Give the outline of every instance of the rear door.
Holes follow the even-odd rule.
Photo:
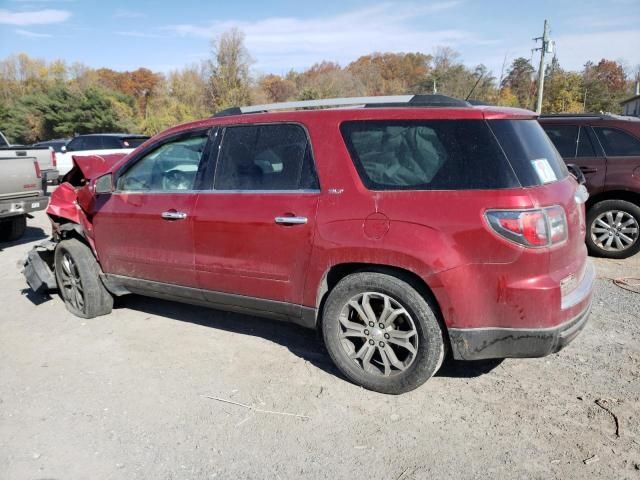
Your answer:
[[[303,283],[313,240],[316,209],[320,193],[314,167],[311,147],[305,128],[296,124],[264,124],[227,127],[223,133],[211,190],[199,194],[194,214],[195,266],[200,287],[209,291],[233,293],[255,298],[298,304],[302,302]]]
[[[197,193],[208,155],[208,130],[199,130],[180,134],[161,141],[142,152],[118,172],[116,189],[100,207],[93,221],[96,246],[103,269],[106,273],[185,286],[196,286],[193,245],[193,214]]]
[[[608,189],[612,189],[633,190],[640,193],[640,182],[636,173],[635,177],[633,172],[640,168],[640,139],[628,132],[618,128],[599,126],[594,126],[593,129],[606,155],[607,161],[607,169],[606,182]]]
[[[543,124],[544,129],[567,164],[576,164],[584,174],[586,181],[586,186],[591,195],[602,191],[605,183],[607,164],[604,156],[588,125],[563,124]]]

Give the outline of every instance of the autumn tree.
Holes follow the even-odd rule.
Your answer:
[[[501,87],[508,87],[518,100],[518,106],[525,108],[530,108],[532,98],[535,92],[535,85],[533,78],[535,70],[529,61],[525,57],[520,57],[513,60],[506,76],[503,80]]]
[[[620,107],[619,103],[626,95],[627,87],[626,74],[622,65],[614,61],[603,59],[595,65],[593,62],[587,62],[583,71],[584,85],[584,101],[587,111],[620,112]]]
[[[270,102],[282,102],[295,96],[296,90],[296,86],[293,81],[278,75],[271,74],[262,77],[259,81],[259,86],[267,97]]]
[[[250,78],[249,71],[252,60],[244,44],[244,35],[238,28],[234,28],[221,35],[212,42],[212,57],[208,63],[209,76],[207,92],[210,104],[215,111],[234,106],[250,104]]]

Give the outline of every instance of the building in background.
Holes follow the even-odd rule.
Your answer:
[[[625,100],[621,102],[623,109],[623,115],[633,116],[640,117],[640,80],[636,84],[635,95],[630,98]]]

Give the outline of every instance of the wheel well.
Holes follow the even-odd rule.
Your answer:
[[[326,299],[333,288],[338,284],[340,280],[353,273],[368,272],[380,273],[390,275],[400,279],[404,281],[410,285],[425,298],[434,309],[434,313],[442,329],[446,344],[448,349],[450,345],[448,333],[440,307],[440,306],[431,289],[422,277],[411,271],[403,268],[379,264],[355,263],[346,263],[332,266],[327,272],[324,277],[319,288],[316,302],[317,308],[317,327],[321,328],[322,313]]]
[[[640,206],[640,194],[632,191],[618,190],[613,190],[600,193],[589,197],[586,205],[587,209],[591,208],[593,206],[597,203],[606,200],[624,200],[635,204]]]

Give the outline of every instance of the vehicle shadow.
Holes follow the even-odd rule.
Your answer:
[[[27,226],[24,235],[18,239],[10,242],[4,242],[0,241],[0,251],[6,248],[20,245],[47,238],[47,234],[45,232],[42,228],[38,227]]]
[[[118,299],[116,308],[125,308],[226,331],[239,334],[259,337],[286,347],[291,353],[307,361],[321,370],[346,380],[333,364],[324,346],[321,335],[317,332],[297,325],[269,319],[200,307],[164,300],[154,299],[136,295],[128,295]],[[468,361],[457,361],[447,357],[436,376],[452,378],[474,378],[490,372],[501,363],[503,359],[466,362]]]

